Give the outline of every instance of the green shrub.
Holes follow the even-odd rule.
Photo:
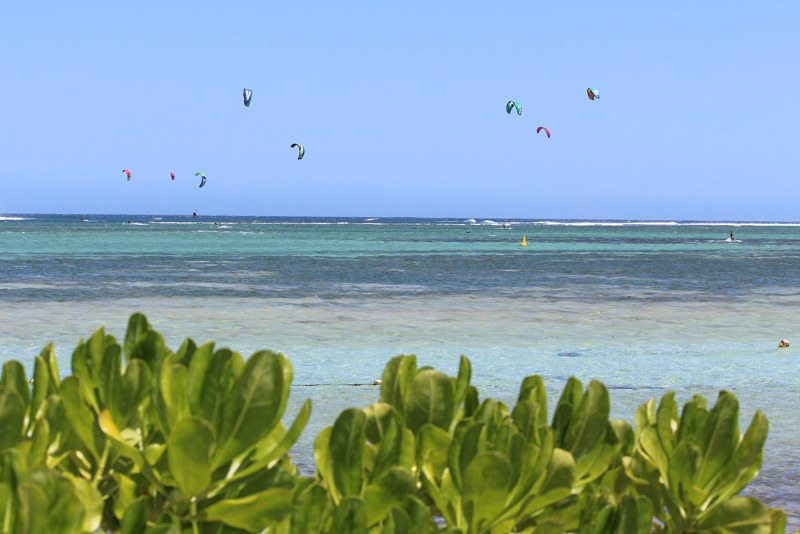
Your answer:
[[[481,400],[471,381],[470,361],[463,356],[456,377],[417,364],[415,356],[397,356],[384,369],[378,402],[363,409],[348,408],[317,436],[314,446],[315,476],[301,476],[287,455],[305,427],[312,407],[308,399],[288,429],[282,422],[292,379],[292,366],[283,355],[259,350],[246,361],[236,352],[187,340],[173,353],[140,313],[131,316],[122,346],[101,328],[73,351],[72,374],[61,380],[51,343],[35,360],[32,386],[19,362],[6,362],[0,382],[0,526],[1,532],[235,533],[253,532],[492,533],[779,533],[785,530],[786,515],[738,493],[759,473],[767,430],[767,419],[758,411],[743,437],[738,431],[738,403],[733,395],[723,391],[711,411],[700,396],[685,404],[680,417],[672,393],[664,396],[656,412],[654,399],[637,410],[635,430],[625,422],[609,420],[609,395],[602,383],[569,379],[549,421],[543,378],[526,376],[513,407],[489,398]]]

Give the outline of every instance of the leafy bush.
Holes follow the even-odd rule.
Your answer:
[[[307,423],[312,404],[307,400],[288,429],[282,422],[292,379],[292,366],[283,355],[259,350],[246,361],[236,352],[187,340],[173,353],[141,314],[134,314],[122,346],[101,328],[72,352],[72,374],[61,380],[51,343],[35,360],[32,386],[19,362],[6,362],[0,382],[0,524],[1,532],[244,533],[368,532],[531,533],[783,533],[786,515],[738,493],[759,473],[767,430],[767,419],[758,411],[743,437],[738,430],[738,403],[733,395],[723,391],[711,411],[700,396],[685,404],[680,417],[672,394],[665,395],[656,411],[653,399],[636,413],[636,430],[623,421],[609,421],[609,394],[602,383],[568,380],[549,423],[546,394],[541,376],[524,378],[514,407],[489,398],[481,400],[471,381],[470,361],[463,356],[455,378],[416,363],[415,356],[397,356],[384,369],[378,402],[363,409],[348,408],[317,436],[314,446],[317,474],[303,477],[287,455]]]

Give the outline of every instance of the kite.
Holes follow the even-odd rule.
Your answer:
[[[521,115],[521,106],[518,102],[514,101],[509,101],[506,105],[506,110],[508,114],[510,114],[512,109],[516,108],[518,115]]]
[[[203,173],[199,172],[196,172],[195,176],[201,176],[201,182],[199,186],[201,188],[205,185],[206,181],[206,177]]]
[[[550,132],[548,128],[542,126],[537,128],[537,134],[541,132],[543,130],[545,131],[548,138],[550,138]]]
[[[175,173],[173,172],[170,173],[171,179],[173,182],[175,179]]]
[[[598,89],[589,87],[591,88],[587,88],[587,94],[591,101],[592,100],[598,99],[600,98],[599,91]]]
[[[128,170],[124,169],[121,171],[127,174],[127,180],[130,181],[131,177],[131,172]]]
[[[302,159],[304,155],[305,151],[303,145],[298,143],[294,143],[289,146],[291,147],[298,147],[299,151],[298,160]]]
[[[248,89],[249,88],[245,88],[244,87],[243,92],[244,105],[249,108],[252,97],[252,90]]]

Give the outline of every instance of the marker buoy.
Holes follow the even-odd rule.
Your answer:
[[[523,238],[520,246],[527,246],[526,241],[526,236],[523,236]]]

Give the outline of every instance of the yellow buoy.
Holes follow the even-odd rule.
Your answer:
[[[526,236],[523,236],[523,239],[520,246],[527,246],[526,241]]]

